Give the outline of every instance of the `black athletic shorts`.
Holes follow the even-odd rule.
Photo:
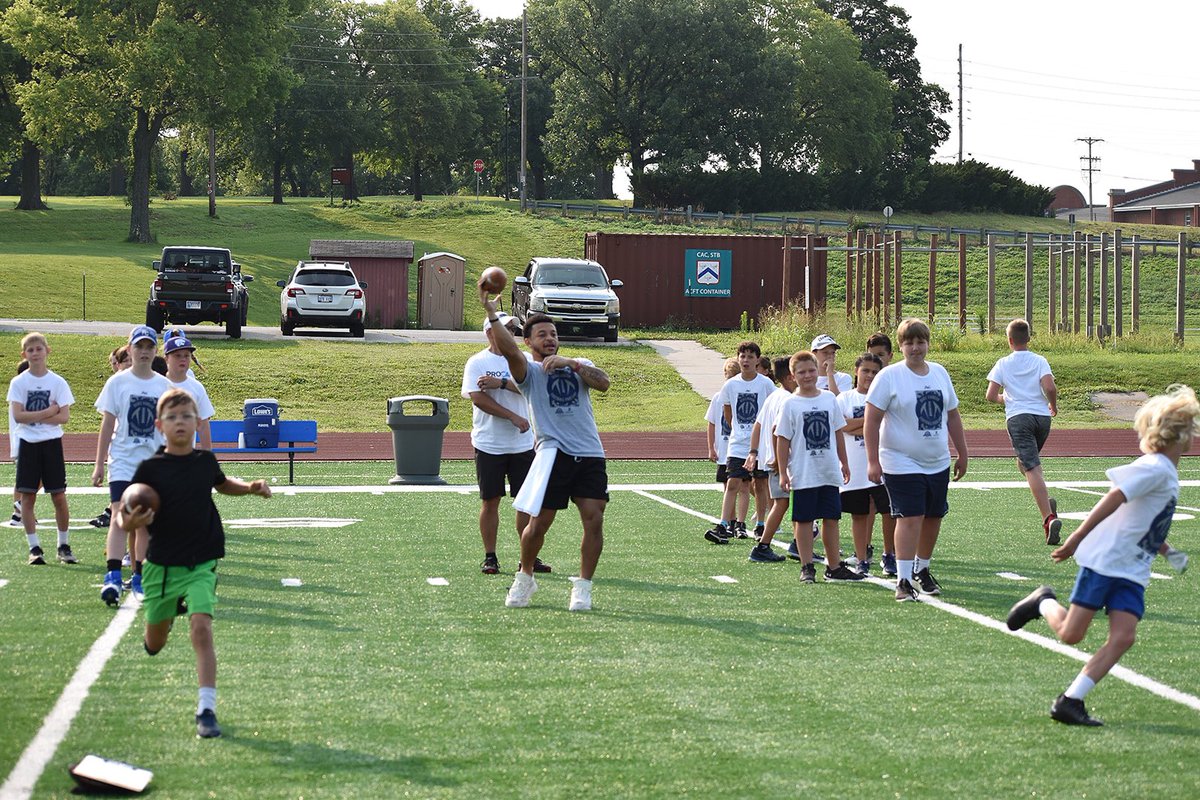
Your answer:
[[[64,456],[61,437],[33,443],[20,439],[18,454],[15,487],[18,492],[28,494],[36,493],[40,485],[46,494],[55,494],[64,492],[67,487]]]
[[[475,448],[475,465],[481,500],[488,500],[502,497],[505,493],[505,484],[506,478],[510,489],[510,496],[515,497],[520,489],[532,463],[535,454],[533,449],[521,452],[505,454],[490,454]]]
[[[543,504],[544,508],[558,510],[565,509],[572,498],[609,499],[606,466],[606,459],[597,457],[576,457],[559,450],[549,478]]]
[[[744,466],[746,459],[733,457],[727,457],[727,477],[731,479],[749,480],[753,477],[755,479],[765,479],[768,475],[768,471],[759,469],[753,469],[753,476]]]
[[[887,490],[882,484],[866,488],[842,492],[841,497],[842,511],[853,516],[866,515],[872,512],[871,500],[874,500],[874,511],[890,515],[890,502]]]

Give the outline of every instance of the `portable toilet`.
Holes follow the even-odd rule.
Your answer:
[[[418,261],[418,309],[419,327],[426,329],[459,330],[463,325],[464,308],[465,258],[449,252],[439,252],[425,255]]]

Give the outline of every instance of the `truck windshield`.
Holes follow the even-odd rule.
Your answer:
[[[604,286],[607,282],[602,272],[595,267],[584,265],[546,265],[537,270],[533,283],[539,285]]]
[[[193,272],[230,272],[229,255],[219,252],[199,252],[176,251],[164,253],[162,267],[163,271]]]

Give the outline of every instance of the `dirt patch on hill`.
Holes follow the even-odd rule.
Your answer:
[[[1095,392],[1090,395],[1091,401],[1097,405],[1101,413],[1114,420],[1132,421],[1141,405],[1149,398],[1146,392]]]

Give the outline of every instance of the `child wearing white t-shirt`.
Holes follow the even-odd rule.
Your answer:
[[[720,390],[711,399],[705,418],[707,425],[707,439],[709,460],[717,465],[715,480],[724,486],[727,482],[727,456],[731,425],[724,415]],[[735,518],[745,520],[749,507],[750,485],[742,480],[739,485],[735,506]],[[723,363],[723,377],[726,382],[741,371],[737,359],[730,357]],[[715,540],[722,537],[709,537],[705,536],[715,543],[723,543]]]
[[[1189,450],[1193,436],[1200,427],[1200,403],[1191,387],[1176,385],[1145,403],[1133,421],[1143,455],[1132,463],[1106,472],[1113,485],[1081,524],[1050,556],[1058,563],[1074,555],[1079,569],[1068,609],[1061,607],[1051,586],[1042,586],[1011,608],[1006,625],[1016,631],[1041,615],[1062,643],[1075,644],[1083,639],[1097,611],[1104,608],[1108,616],[1109,635],[1064,693],[1051,704],[1050,717],[1066,724],[1098,726],[1103,722],[1088,715],[1083,700],[1090,690],[1106,675],[1135,641],[1137,625],[1144,613],[1144,592],[1149,584],[1152,560],[1161,553],[1178,569],[1186,568],[1186,556],[1165,544],[1178,497],[1178,465],[1181,455]]]
[[[931,332],[922,319],[908,318],[897,327],[897,335],[904,360],[883,368],[871,384],[865,412],[864,435],[868,459],[868,480],[886,485],[894,517],[898,518],[895,536],[898,575],[895,600],[902,602],[919,599],[913,580],[924,594],[937,595],[942,590],[929,569],[944,515],[948,512],[947,493],[950,476],[949,441],[953,441],[958,454],[954,467],[954,481],[964,476],[969,462],[957,395],[947,372],[941,365],[926,360]]]
[[[869,387],[883,366],[881,358],[867,351],[857,358],[854,366],[856,387],[837,395],[839,409],[846,421],[846,427],[841,430],[845,445],[851,480],[840,488],[843,511],[851,515],[853,539],[858,571],[865,575],[869,574],[871,563],[871,542],[875,515],[877,511],[882,515],[884,529],[895,525],[890,513],[890,503],[885,486],[868,480],[865,440],[862,434]],[[895,575],[895,555],[884,543],[883,566],[885,577]]]
[[[1006,424],[1019,469],[1027,480],[1043,521],[1044,537],[1047,545],[1058,545],[1062,522],[1058,518],[1056,500],[1049,496],[1041,467],[1040,452],[1050,432],[1051,418],[1057,414],[1057,389],[1049,364],[1045,358],[1029,350],[1031,334],[1029,323],[1023,319],[1015,319],[1007,326],[1007,339],[1012,352],[999,360],[988,375],[987,401],[1004,404]]]
[[[826,582],[861,581],[864,576],[852,570],[843,562],[834,563],[840,550],[839,523],[841,512],[840,487],[850,478],[844,442],[837,432],[846,426],[833,393],[817,388],[817,359],[810,351],[801,351],[792,356],[791,367],[797,386],[796,392],[784,405],[775,428],[775,461],[780,473],[780,488],[792,492],[792,510],[793,530],[802,567],[801,581],[805,583],[815,583],[811,532],[813,521],[821,520],[821,535],[828,559],[825,571]]]

